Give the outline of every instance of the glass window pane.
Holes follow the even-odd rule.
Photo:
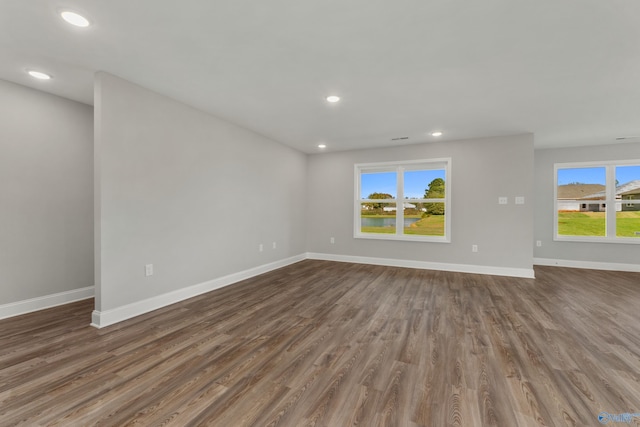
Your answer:
[[[558,211],[558,235],[573,236],[597,236],[601,237],[606,235],[606,206],[603,207],[601,204],[585,204],[588,209],[597,209],[594,211]]]
[[[616,237],[625,237],[640,238],[640,203],[634,204],[635,211],[629,210],[616,212]]]
[[[395,234],[396,230],[396,203],[361,203],[360,225],[362,233],[376,233]]]
[[[581,211],[578,201],[602,200],[606,199],[606,169],[603,167],[594,167],[590,168],[570,168],[558,169],[557,184],[557,194],[559,209],[562,204],[567,208],[561,210],[577,211]],[[563,200],[569,201],[573,203],[559,203]]]
[[[616,166],[616,187],[620,187],[628,185],[633,183],[633,186],[640,185],[640,165],[633,165],[629,166]]]
[[[588,168],[568,168],[558,169],[557,182],[558,235],[575,236],[597,236],[601,237],[606,235],[606,204],[602,202],[606,197],[606,167],[590,167]]]
[[[355,165],[357,189],[354,216],[355,229],[354,237],[379,238],[388,239],[448,242],[445,235],[450,226],[449,219],[444,219],[451,212],[444,212],[446,192],[448,183],[449,160],[445,159],[394,162],[359,164]],[[418,236],[408,236],[413,233]]]
[[[434,169],[432,170],[413,170],[404,172],[404,195],[406,199],[445,198],[445,169]]]
[[[640,201],[640,166],[636,165],[632,166],[620,166],[616,167],[616,200],[621,201],[616,204],[616,211],[619,212],[633,211],[632,212],[640,211],[640,205],[633,201]]]
[[[442,212],[439,214],[431,214],[418,209],[414,204],[409,203],[405,203],[404,212],[404,234],[434,236],[445,236],[445,203],[434,203],[428,204],[431,211]]]
[[[627,237],[640,238],[640,165],[633,165],[631,166],[616,166],[616,237]]]
[[[360,199],[376,199],[395,198],[397,191],[397,176],[396,172],[378,172],[374,173],[361,173],[361,190]]]

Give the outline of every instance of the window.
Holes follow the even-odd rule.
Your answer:
[[[424,160],[387,163],[355,164],[354,238],[362,238],[440,242],[450,242],[450,165],[451,159]]]
[[[576,163],[555,164],[555,239],[569,241],[615,242],[640,243],[640,160],[627,161]]]

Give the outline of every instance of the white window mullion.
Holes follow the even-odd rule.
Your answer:
[[[606,170],[606,239],[616,239],[616,188],[615,165],[606,165]]]
[[[400,236],[404,234],[404,173],[404,169],[401,165],[397,169],[397,198],[398,202],[396,204],[396,235]]]
[[[445,229],[445,234],[450,240],[452,235],[451,224],[451,215],[452,193],[452,173],[451,171],[452,165],[450,160],[446,165],[445,170]]]
[[[361,217],[360,213],[362,208],[361,201],[361,172],[357,165],[354,165],[354,175],[355,179],[354,188],[355,193],[354,196],[355,202],[353,206],[354,208],[353,223],[354,237],[360,234],[361,226]]]

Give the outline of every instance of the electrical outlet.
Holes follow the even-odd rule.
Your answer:
[[[330,238],[330,243],[333,244],[335,244],[335,238],[333,237]]]
[[[276,249],[276,244],[275,240],[272,244],[272,248],[275,249]]]
[[[536,242],[536,246],[539,247],[543,246],[542,245],[542,244],[541,240],[537,240]]]
[[[518,205],[524,205],[525,203],[525,197],[521,196],[516,196],[515,199],[515,204]]]
[[[259,244],[259,252],[263,252],[264,248],[263,244]]]
[[[508,203],[508,197],[502,196],[498,198],[498,203],[501,205],[507,205]]]
[[[145,267],[145,276],[152,276],[153,274],[153,264],[146,264]]]
[[[478,252],[478,245],[474,245],[476,244],[472,245],[472,252]]]

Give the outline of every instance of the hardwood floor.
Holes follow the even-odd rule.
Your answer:
[[[598,413],[640,413],[640,274],[543,267],[537,267],[535,280],[308,260],[101,330],[89,327],[92,299],[0,322],[0,425],[120,426],[187,425],[240,426],[498,426],[598,426]],[[630,425],[640,425],[640,414]]]

